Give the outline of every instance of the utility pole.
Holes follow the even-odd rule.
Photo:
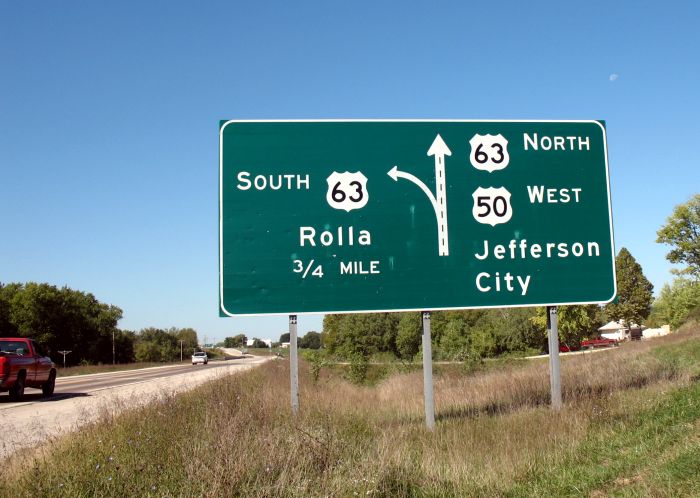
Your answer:
[[[181,363],[183,360],[183,342],[185,341],[181,340],[178,342],[180,342],[181,350]]]
[[[113,327],[112,334],[112,347],[113,365],[115,365],[116,352],[115,347],[115,331]]]

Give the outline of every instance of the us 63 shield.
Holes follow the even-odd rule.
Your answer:
[[[473,166],[477,169],[491,172],[504,169],[508,166],[510,158],[508,151],[508,141],[502,134],[492,135],[488,134],[484,135],[476,134],[469,141],[471,146],[470,161]]]
[[[359,171],[352,173],[347,171],[342,173],[334,172],[327,178],[328,188],[326,198],[329,205],[336,209],[348,211],[363,208],[367,203],[369,198],[367,190],[367,179],[363,173]]]

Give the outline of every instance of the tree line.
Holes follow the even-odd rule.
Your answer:
[[[315,331],[309,331],[304,336],[297,339],[298,348],[309,349],[319,349],[321,346],[321,334]],[[246,346],[248,340],[245,334],[241,333],[231,337],[227,337],[221,342],[217,344],[217,347],[234,348],[241,348]],[[278,342],[272,342],[272,347],[278,347],[283,344],[290,342],[290,333],[282,333]],[[254,338],[251,348],[265,348],[269,346],[265,342],[258,338]]]
[[[71,289],[66,286],[59,288],[47,283],[0,283],[0,337],[32,337],[45,347],[54,361],[62,357],[58,351],[72,351],[66,357],[66,365],[109,363],[127,363],[137,361],[162,362],[180,359],[181,346],[184,355],[190,355],[198,345],[197,332],[192,328],[172,329],[145,328],[137,332],[119,329],[117,325],[122,316],[122,311],[119,307],[99,302],[93,294]]]

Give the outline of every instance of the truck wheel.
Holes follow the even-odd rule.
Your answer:
[[[43,396],[48,397],[52,396],[54,392],[55,387],[56,375],[56,371],[52,370],[50,374],[49,378],[46,383],[42,385],[42,390]]]
[[[24,395],[25,385],[25,375],[26,375],[23,371],[19,376],[15,384],[9,391],[9,396],[12,401],[20,401]]]

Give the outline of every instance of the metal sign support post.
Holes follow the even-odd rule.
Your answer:
[[[551,394],[551,405],[553,410],[560,410],[562,406],[562,400],[559,351],[558,324],[557,306],[547,306],[546,310],[547,316],[548,341],[549,347],[549,362]]]
[[[295,417],[298,413],[299,408],[298,385],[298,367],[297,344],[297,315],[289,315],[290,348],[290,371],[291,393],[291,402],[292,412]]]
[[[430,325],[431,321],[431,313],[425,310],[422,314],[423,334],[422,338],[423,352],[423,366],[424,388],[424,402],[426,422],[427,428],[432,432],[435,428],[435,417],[432,366],[431,331]]]
[[[65,350],[63,351],[58,351],[58,353],[63,355],[63,367],[66,368],[66,358],[67,354],[71,353],[72,351]]]

